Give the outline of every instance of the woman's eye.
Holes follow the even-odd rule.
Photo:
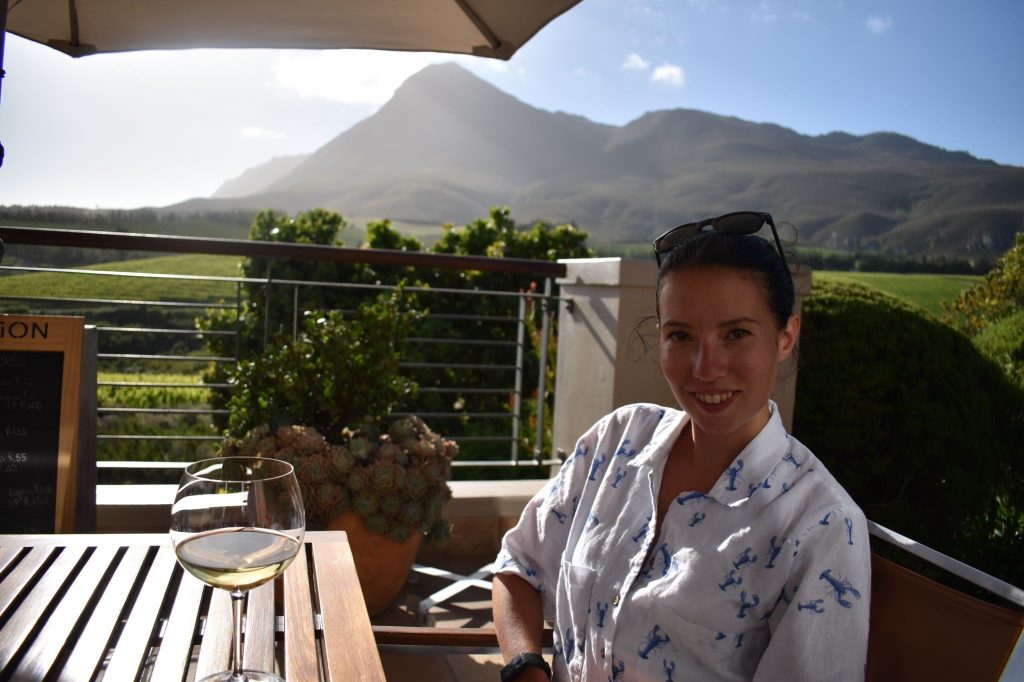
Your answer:
[[[680,331],[673,331],[666,334],[666,339],[671,341],[678,342],[684,342],[689,340],[690,336],[684,332]]]
[[[733,340],[740,339],[751,335],[750,331],[742,328],[739,328],[731,330],[727,333],[727,338]]]

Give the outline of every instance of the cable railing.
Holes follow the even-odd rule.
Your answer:
[[[235,388],[229,381],[211,379],[211,368],[235,364],[244,356],[239,329],[200,328],[197,319],[215,312],[240,320],[244,305],[243,290],[264,287],[265,321],[271,318],[271,300],[280,318],[281,300],[290,299],[290,320],[275,320],[297,336],[306,304],[330,291],[344,292],[347,301],[398,290],[415,297],[428,310],[417,328],[403,340],[400,368],[420,384],[416,400],[399,406],[393,416],[418,415],[436,431],[459,442],[462,452],[453,466],[512,467],[559,464],[561,460],[546,452],[548,349],[557,299],[552,279],[565,271],[559,263],[278,243],[31,228],[0,227],[0,237],[8,246],[8,261],[16,257],[19,243],[60,247],[259,257],[274,262],[285,259],[355,262],[435,270],[475,270],[508,275],[508,290],[275,279],[269,266],[266,278],[128,271],[111,266],[96,269],[0,265],[0,313],[80,315],[97,331],[97,459],[100,481],[169,482],[186,462],[215,453],[228,412],[224,396]],[[58,277],[68,285],[40,292],[11,278]],[[515,287],[515,276],[543,279],[540,287]],[[220,353],[210,352],[209,340],[221,338]],[[263,331],[263,344],[270,342],[269,322]]]

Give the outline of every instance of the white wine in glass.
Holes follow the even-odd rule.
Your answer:
[[[230,591],[233,612],[232,669],[203,678],[202,682],[279,682],[282,678],[268,671],[243,670],[241,666],[241,609],[246,591],[272,580],[285,570],[302,547],[305,525],[303,505],[293,467],[286,462],[262,457],[220,457],[192,463],[184,471],[172,509],[170,533],[178,561],[192,575],[209,585]]]

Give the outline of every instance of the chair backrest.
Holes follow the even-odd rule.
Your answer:
[[[866,679],[870,682],[900,682],[914,680],[969,680],[973,682],[998,681],[1024,628],[1024,612],[991,604],[964,594],[873,554],[871,616]]]

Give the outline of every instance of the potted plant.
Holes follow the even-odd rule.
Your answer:
[[[260,455],[292,462],[300,483],[309,529],[339,528],[347,531],[369,612],[376,613],[387,607],[403,586],[421,542],[446,540],[450,529],[442,514],[450,493],[451,462],[458,450],[454,442],[439,437],[418,417],[391,418],[392,407],[416,391],[416,384],[400,373],[397,344],[421,313],[403,308],[400,291],[363,304],[348,317],[337,311],[306,313],[302,333],[296,338],[270,347],[254,360],[238,364],[233,378],[236,385],[229,403],[229,435],[221,449],[221,455]]]

